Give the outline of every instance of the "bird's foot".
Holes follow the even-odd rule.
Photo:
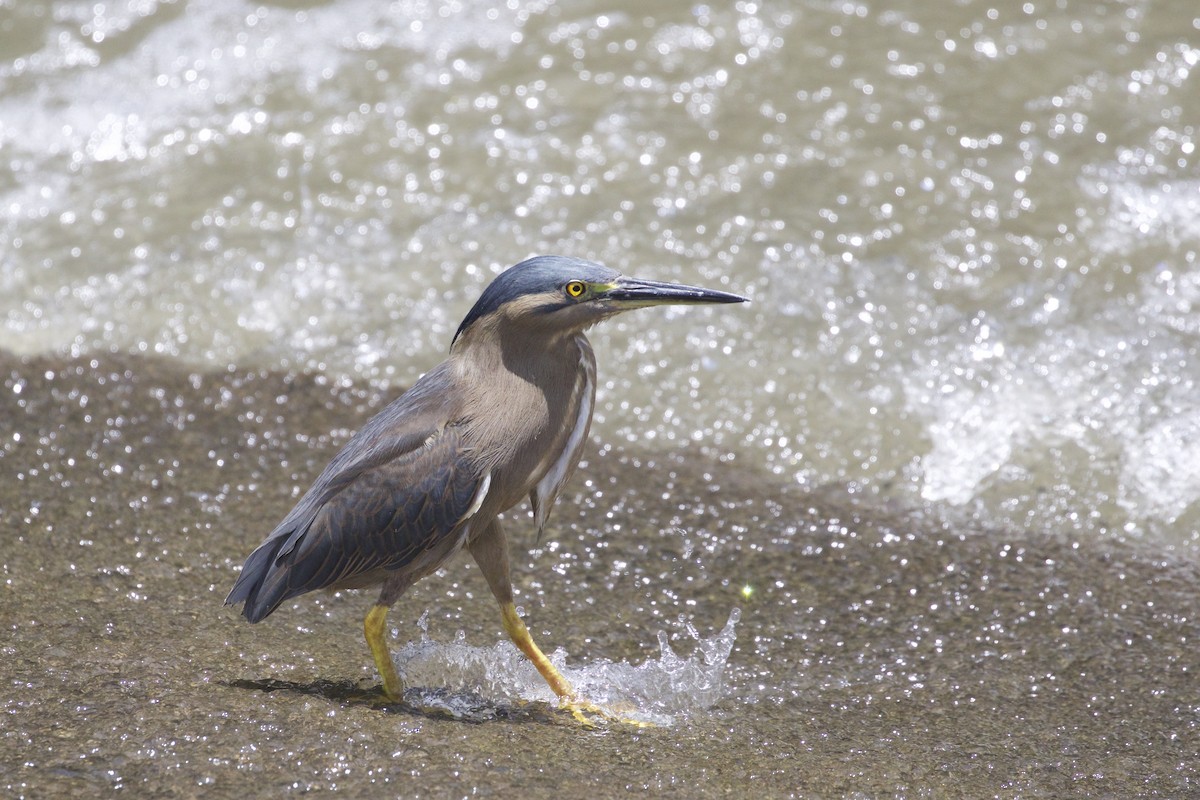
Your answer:
[[[654,723],[636,718],[634,708],[607,708],[588,701],[564,696],[560,701],[560,708],[569,712],[579,723],[588,728],[594,728],[601,724],[610,724],[614,723],[626,725],[642,729],[657,727]]]

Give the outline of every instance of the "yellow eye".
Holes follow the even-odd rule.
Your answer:
[[[578,298],[585,294],[586,288],[585,284],[580,281],[572,281],[566,284],[565,289],[568,296],[572,298]]]

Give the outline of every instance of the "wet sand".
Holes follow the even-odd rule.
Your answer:
[[[355,428],[390,395],[313,376],[239,370],[193,376],[171,362],[121,356],[22,359],[0,353],[0,543],[3,703],[0,788],[5,796],[33,797],[129,790],[136,797],[227,797],[341,790],[352,796],[615,796],[646,790],[655,796],[1182,797],[1200,793],[1197,566],[1189,555],[1165,555],[1150,543],[1060,539],[1007,530],[969,530],[836,487],[807,491],[775,482],[751,464],[719,461],[701,451],[639,452],[596,443],[556,509],[543,542],[535,548],[523,509],[508,522],[520,605],[544,647],[565,647],[573,662],[643,660],[657,654],[656,631],[664,629],[686,650],[680,614],[704,633],[718,630],[734,606],[743,612],[721,702],[670,727],[639,730],[618,725],[587,730],[543,704],[497,703],[469,721],[382,703],[360,629],[369,594],[301,597],[258,626],[221,604],[241,562]],[[402,599],[391,616],[402,642],[420,635],[414,621],[427,610],[430,637],[489,646],[501,638],[498,616],[476,569],[462,557]]]

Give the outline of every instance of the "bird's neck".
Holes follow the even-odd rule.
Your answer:
[[[582,331],[556,331],[528,330],[512,325],[476,325],[456,342],[450,356],[459,366],[461,372],[484,381],[507,373],[535,386],[544,392],[552,388],[552,383],[566,376],[573,376],[578,367],[582,352],[591,349]],[[565,387],[568,391],[571,383],[567,380]]]
[[[470,337],[451,356],[459,385],[464,388],[464,408],[469,440],[486,462],[507,465],[502,482],[517,494],[527,493],[544,468],[543,455],[556,452],[573,427],[582,398],[581,383],[585,359],[591,359],[591,349],[582,333],[572,333],[549,341],[539,337]]]

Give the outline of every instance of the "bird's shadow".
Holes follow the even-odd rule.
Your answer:
[[[403,700],[397,702],[387,697],[380,686],[347,680],[335,681],[320,679],[307,683],[275,679],[237,679],[220,683],[231,688],[269,693],[280,691],[316,697],[347,706],[361,706],[385,713],[405,714],[433,719],[479,724],[498,721],[555,724],[569,724],[571,716],[544,703],[536,702],[496,703],[472,692],[414,687],[405,690]]]

